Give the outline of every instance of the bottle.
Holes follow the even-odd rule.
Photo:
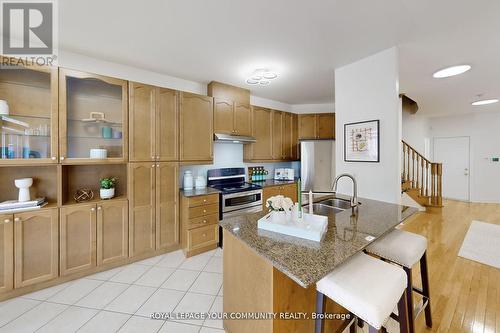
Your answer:
[[[251,174],[251,182],[255,182],[256,177],[255,170],[256,169],[252,169]]]
[[[193,178],[192,173],[190,170],[186,170],[184,174],[183,185],[183,189],[186,190],[192,190],[193,188]]]

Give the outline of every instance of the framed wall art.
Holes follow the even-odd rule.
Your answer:
[[[380,162],[380,138],[379,134],[380,127],[379,120],[370,120],[372,121],[367,121],[344,124],[344,161],[349,162]]]

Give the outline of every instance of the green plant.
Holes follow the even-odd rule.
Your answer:
[[[110,189],[114,188],[117,181],[117,178],[113,177],[109,178],[104,178],[100,179],[100,185],[101,189]]]

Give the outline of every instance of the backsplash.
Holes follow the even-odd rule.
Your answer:
[[[296,177],[300,176],[300,162],[287,162],[265,163],[243,163],[243,144],[214,143],[214,163],[210,165],[195,165],[181,166],[179,174],[179,186],[182,187],[182,183],[184,171],[191,170],[195,179],[199,174],[206,178],[207,170],[218,168],[236,167],[263,166],[269,173],[267,178],[272,179],[274,175],[274,168],[294,168]]]

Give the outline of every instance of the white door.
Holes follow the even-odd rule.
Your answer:
[[[441,138],[434,138],[434,162],[438,162],[442,163],[443,183],[442,189],[444,198],[466,201],[469,201],[469,196],[470,160],[469,162],[470,154],[469,148],[470,144],[469,137],[455,137]]]

